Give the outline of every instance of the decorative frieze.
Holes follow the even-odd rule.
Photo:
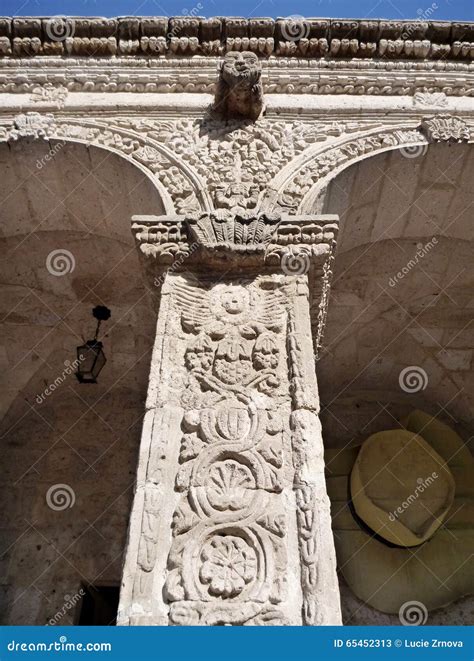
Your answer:
[[[310,260],[314,259],[321,266],[332,253],[337,235],[338,219],[335,215],[283,217],[275,213],[249,213],[235,216],[227,211],[217,211],[178,217],[133,216],[132,227],[139,247],[143,254],[152,256],[163,265],[170,265],[178,258],[187,258],[183,268],[202,263],[206,265],[201,252],[210,253],[214,260],[220,257],[224,260],[233,255],[239,255],[242,264],[274,265],[282,262],[287,272],[292,273],[299,267],[297,263],[293,270],[291,261],[306,260],[305,272],[309,270]]]
[[[218,76],[217,72],[222,63],[222,57],[199,55],[189,57],[150,59],[143,56],[106,58],[88,56],[86,68],[83,58],[68,56],[66,68],[64,58],[38,55],[31,58],[0,58],[0,93],[31,93],[38,87],[65,87],[68,92],[99,93],[203,93],[214,95]],[[260,61],[262,68],[262,85],[264,94],[343,95],[392,96],[423,94],[444,94],[448,97],[473,96],[472,78],[474,65],[467,61],[366,59],[320,59],[279,57]]]
[[[97,18],[53,16],[49,18],[0,18],[0,55],[8,57],[73,55],[112,57],[118,55],[135,56],[144,54],[154,57],[166,54],[184,55],[205,54],[222,54],[229,51],[251,51],[263,57],[273,55],[289,57],[375,58],[446,59],[472,59],[474,54],[474,23],[423,21],[350,20],[291,17],[274,20],[267,18],[240,18],[226,17],[204,18],[192,16],[172,17],[145,17]]]

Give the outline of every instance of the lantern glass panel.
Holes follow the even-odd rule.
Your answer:
[[[105,364],[106,360],[102,347],[103,346],[101,342],[94,340],[90,340],[84,345],[77,347],[77,355],[78,365],[76,375],[80,383],[96,383],[99,374]]]

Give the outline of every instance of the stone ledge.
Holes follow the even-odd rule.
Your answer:
[[[250,50],[265,58],[271,55],[291,57],[323,58],[367,58],[435,60],[440,58],[455,60],[472,60],[474,55],[474,22],[425,21],[419,20],[403,21],[306,18],[286,19],[223,17],[208,18],[196,17],[124,17],[112,18],[90,17],[53,17],[0,18],[0,57],[69,56],[91,56],[108,57],[119,55],[155,57],[169,55],[221,55],[230,50]]]

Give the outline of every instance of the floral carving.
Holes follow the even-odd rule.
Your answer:
[[[235,511],[241,509],[248,504],[250,494],[248,492],[254,485],[254,481],[248,468],[234,461],[228,461],[215,464],[211,467],[207,488],[209,501],[214,508],[221,511],[228,510]]]
[[[201,369],[203,372],[208,370],[212,367],[214,350],[210,341],[205,335],[200,335],[196,340],[186,351],[185,358],[186,366],[191,370]]]
[[[279,350],[273,338],[268,334],[261,334],[258,338],[254,346],[253,353],[253,365],[256,370],[267,369],[274,369],[278,366],[279,358]]]
[[[281,219],[277,214],[256,214],[251,212],[235,215],[220,211],[212,213],[204,213],[188,217],[187,222],[194,238],[207,248],[237,251],[247,251],[264,250],[274,235]]]
[[[242,538],[228,535],[226,536],[216,536],[206,543],[201,554],[202,565],[200,571],[200,578],[203,584],[209,585],[209,591],[212,595],[226,599],[238,596],[250,582],[256,578],[257,572],[257,560],[255,552]]]
[[[150,138],[165,145],[190,166],[199,175],[203,186],[210,193],[215,209],[225,209],[237,215],[259,208],[263,197],[269,186],[282,169],[310,145],[327,141],[360,130],[360,124],[356,122],[333,122],[319,123],[296,121],[271,121],[261,117],[256,124],[248,120],[230,120],[226,122],[209,117],[201,120],[184,119],[164,121],[151,119],[126,120],[127,129],[131,127],[138,133],[145,133]],[[164,185],[173,184],[174,175],[165,183],[161,174]],[[365,128],[372,128],[378,124],[371,123]]]
[[[466,122],[459,118],[447,115],[424,118],[421,125],[421,129],[429,140],[437,142],[443,141],[452,142],[459,142],[468,141],[470,137],[470,132]]]

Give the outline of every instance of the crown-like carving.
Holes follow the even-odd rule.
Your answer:
[[[186,222],[192,237],[204,247],[210,249],[230,250],[238,252],[263,252],[275,234],[281,219],[279,214],[266,213],[231,215],[227,212],[217,211],[197,214],[186,218]]]
[[[235,215],[227,210],[217,210],[182,216],[133,216],[132,227],[142,254],[155,257],[161,264],[172,263],[174,268],[179,268],[185,263],[211,264],[209,260],[202,260],[202,249],[213,253],[212,265],[216,266],[219,261],[225,265],[229,257],[238,255],[241,265],[255,265],[284,263],[286,273],[295,273],[303,266],[306,272],[311,263],[322,263],[334,250],[338,227],[338,217],[334,215],[307,215],[282,217],[279,213],[250,211]]]
[[[463,120],[457,117],[449,115],[439,115],[423,119],[421,125],[421,129],[428,139],[428,140],[437,142],[441,141],[458,142],[468,141],[470,138],[470,133],[469,128]]]
[[[13,139],[20,137],[42,138],[47,136],[49,131],[54,125],[54,116],[51,114],[42,114],[35,112],[30,112],[21,114],[15,116],[13,120],[13,128],[10,133],[10,137]]]

